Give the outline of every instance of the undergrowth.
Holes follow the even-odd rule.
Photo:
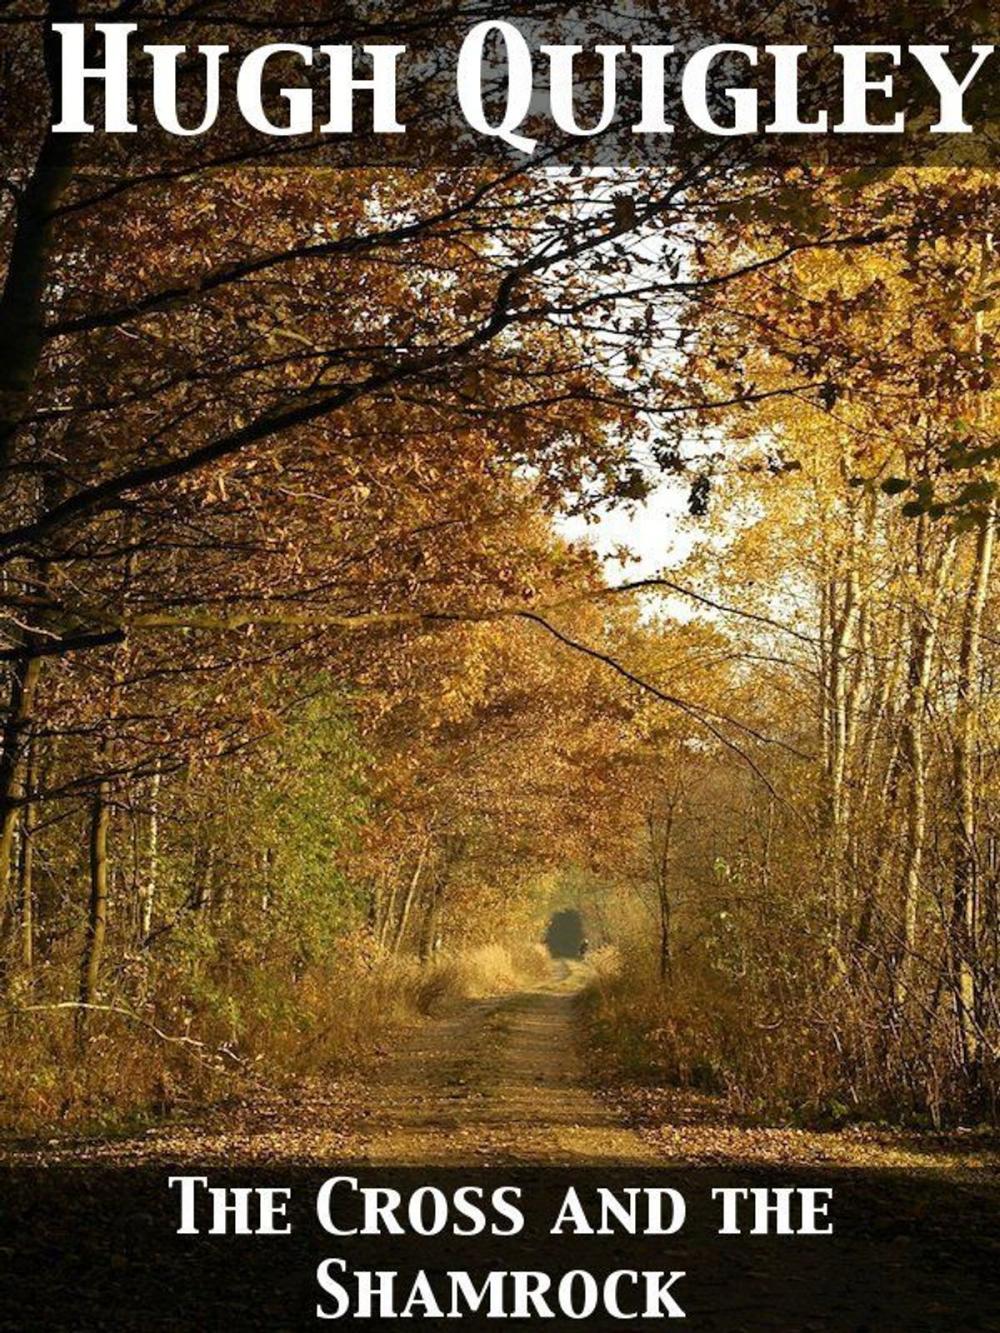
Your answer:
[[[772,966],[734,977],[720,973],[711,960],[690,949],[673,977],[661,979],[649,941],[627,940],[619,950],[603,950],[590,957],[594,977],[583,998],[593,1066],[610,1083],[687,1088],[724,1096],[728,1113],[750,1122],[832,1129],[849,1123],[872,1123],[932,1129],[990,1121],[991,1113],[975,1106],[961,1120],[943,1113],[946,1106],[962,1107],[959,1091],[949,1084],[954,1064],[944,1041],[929,1046],[909,1032],[888,1033],[875,1027],[868,1009],[853,999],[843,978],[813,979],[780,978]]]
[[[192,945],[153,966],[148,959],[136,958],[104,987],[99,1007],[82,1014],[66,996],[76,994],[72,959],[53,963],[31,988],[7,996],[0,1047],[0,1132],[10,1137],[57,1132],[102,1133],[126,1131],[154,1121],[188,1115],[258,1081],[271,1085],[321,1073],[362,1073],[406,1026],[472,998],[519,988],[545,975],[547,958],[539,947],[490,944],[458,953],[443,953],[426,962],[377,950],[363,932],[343,938],[331,955],[307,963],[278,951],[262,956],[230,948],[225,955]]]

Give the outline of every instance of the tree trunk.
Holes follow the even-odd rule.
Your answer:
[[[956,1011],[963,1061],[968,1076],[977,1078],[981,1055],[977,1007],[977,927],[979,883],[977,843],[976,766],[979,752],[982,625],[992,575],[997,517],[996,500],[991,500],[979,527],[964,607],[956,688],[956,714],[954,752],[955,814],[952,904],[950,928]],[[985,238],[981,254],[981,286],[985,288],[992,252],[992,238]],[[975,351],[981,355],[984,332],[984,315],[978,312],[975,327]],[[977,414],[981,425],[985,424],[985,403],[980,393]]]
[[[6,276],[0,298],[0,467],[8,463],[11,441],[26,411],[44,344],[44,321],[43,298],[55,218],[71,177],[80,136],[54,133],[50,128],[42,144],[32,170],[18,197]],[[45,67],[54,102],[60,80],[58,39],[47,25],[44,41]],[[76,17],[76,5],[64,0],[49,5],[50,18],[71,20]]]
[[[197,873],[193,906],[196,911],[212,910],[214,898],[215,858],[215,846],[210,842],[206,849],[203,862]],[[269,900],[269,890],[265,889],[264,911],[268,910]],[[270,862],[266,861],[267,871],[270,872]]]
[[[11,691],[3,727],[2,748],[0,755],[0,921],[5,935],[12,917],[11,885],[14,842],[21,806],[25,737],[29,730],[34,700],[41,668],[41,658],[26,657],[15,662],[12,672]]]
[[[36,818],[36,804],[34,793],[37,787],[37,741],[32,731],[28,744],[27,773],[27,796],[21,820],[21,849],[19,895],[20,905],[20,946],[21,961],[26,971],[30,972],[34,963],[34,940],[35,922],[33,872],[34,862],[34,842]]]
[[[828,620],[830,628],[828,700],[827,829],[826,864],[827,868],[830,923],[837,949],[841,948],[845,923],[845,872],[848,842],[848,816],[846,796],[846,778],[857,727],[857,710],[860,693],[856,662],[859,628],[862,616],[859,566],[858,562],[861,532],[861,509],[856,506],[851,516],[850,538],[845,557],[842,603],[838,609],[835,585],[830,586]]]
[[[909,793],[906,816],[906,838],[901,890],[899,933],[892,956],[892,995],[894,1020],[900,1017],[909,992],[917,933],[919,896],[927,835],[927,787],[928,767],[926,737],[926,719],[928,695],[938,633],[938,615],[941,596],[949,577],[957,544],[953,536],[948,542],[937,564],[933,585],[926,606],[916,609],[912,634],[902,753],[909,770]],[[926,536],[926,519],[920,519],[920,524]]]
[[[265,916],[269,913],[273,904],[273,873],[274,851],[269,845],[263,851],[261,872],[262,876],[261,909]],[[198,906],[202,905],[202,896],[204,892],[204,881],[198,888],[199,901]],[[212,856],[212,848],[210,847],[208,856]]]
[[[112,779],[107,775],[114,770],[115,752],[114,724],[117,717],[120,691],[126,673],[125,648],[115,651],[108,689],[106,713],[108,728],[99,747],[98,772],[105,774],[97,782],[91,808],[90,841],[90,889],[87,925],[81,964],[80,1001],[82,1005],[94,1004],[98,991],[108,916],[109,886],[108,837],[111,815]],[[122,578],[121,607],[125,609],[135,568],[136,554],[127,556]],[[81,1038],[85,1027],[87,1011],[81,1007],[79,1014]]]
[[[99,991],[99,980],[107,925],[108,907],[108,835],[110,819],[110,783],[105,779],[99,783],[92,802],[90,828],[90,891],[87,926],[81,969],[80,998],[81,1005],[95,1004]],[[86,1010],[80,1010],[80,1029],[85,1026]]]
[[[398,881],[396,876],[392,876],[387,892],[381,895],[380,915],[377,932],[377,940],[379,947],[386,948],[389,939],[389,935],[395,916],[395,907],[398,890]]]
[[[661,985],[665,985],[670,978],[672,969],[671,949],[670,944],[671,916],[671,908],[668,895],[661,889],[659,896],[659,942],[658,971]]]
[[[430,841],[426,838],[421,848],[414,871],[409,883],[398,921],[393,943],[393,953],[398,953],[404,940],[412,906],[421,877],[426,859]]]
[[[994,550],[996,515],[993,505],[979,532],[962,630],[957,687],[957,710],[954,753],[956,816],[951,923],[951,936],[957,1017],[965,1066],[970,1075],[976,1070],[981,1056],[976,1009],[976,926],[978,907],[978,872],[975,777],[979,731],[978,687],[982,636],[982,621],[990,580]]]
[[[158,766],[152,777],[150,787],[150,805],[148,829],[148,847],[146,873],[140,890],[140,906],[139,937],[140,943],[150,936],[158,880],[159,860],[159,797],[161,778]]]
[[[425,962],[437,952],[438,943],[440,912],[447,881],[446,871],[435,877],[431,886],[421,930],[420,943],[420,959]]]
[[[658,801],[651,802],[646,816],[653,881],[656,892],[658,934],[658,974],[661,985],[665,985],[671,976],[672,966],[671,940],[672,908],[670,879],[674,824],[681,798],[677,791],[665,798],[662,807],[662,819],[658,820]]]

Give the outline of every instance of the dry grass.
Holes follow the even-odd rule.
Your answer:
[[[950,1124],[995,1121],[997,1112],[974,1108],[966,1115],[945,1022],[940,1033],[909,1030],[889,1035],[872,1020],[872,1008],[841,977],[815,982],[763,965],[734,980],[723,975],[693,949],[686,954],[673,980],[661,981],[650,941],[631,939],[619,953],[594,959],[595,975],[586,1000],[598,1065],[610,1080],[642,1087],[673,1087],[723,1095],[728,1113],[749,1122],[824,1127],[875,1121],[935,1129]]]
[[[0,1048],[0,1132],[24,1136],[62,1131],[107,1132],[189,1113],[252,1082],[274,1083],[318,1072],[362,1071],[401,1028],[472,998],[518,989],[544,978],[549,966],[541,947],[489,944],[461,953],[442,954],[427,963],[378,951],[361,931],[342,940],[335,956],[301,969],[290,958],[182,960],[121,978],[103,997],[109,1008],[88,1014],[84,1033],[79,1033],[77,1011],[63,1006],[76,989],[73,963],[51,968],[41,989],[14,997],[4,1018]]]
[[[505,993],[541,982],[549,973],[550,965],[547,953],[540,945],[531,944],[519,946],[491,943],[458,954],[444,955],[421,970],[418,977],[419,1009],[427,1014],[447,1003]]]

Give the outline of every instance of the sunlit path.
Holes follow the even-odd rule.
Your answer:
[[[455,1017],[419,1032],[380,1073],[373,1090],[374,1114],[371,1136],[364,1139],[362,1154],[370,1163],[493,1164],[536,1162],[549,1164],[651,1162],[655,1157],[639,1136],[625,1128],[619,1115],[586,1086],[576,1034],[575,1005],[588,976],[584,965],[554,962],[552,980],[534,990],[476,1003]]]

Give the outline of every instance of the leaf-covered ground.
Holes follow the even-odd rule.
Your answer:
[[[575,1001],[580,979],[571,971],[532,991],[477,1002],[414,1030],[365,1082],[309,1082],[292,1094],[259,1091],[195,1125],[166,1127],[114,1142],[23,1144],[7,1153],[5,1328],[312,1327],[317,1236],[302,1253],[274,1239],[218,1244],[202,1236],[181,1244],[166,1179],[171,1170],[199,1168],[233,1184],[294,1183],[298,1199],[309,1199],[322,1178],[345,1166],[406,1190],[429,1180],[448,1188],[470,1181],[522,1181],[543,1212],[569,1181],[586,1190],[670,1184],[689,1199],[688,1224],[643,1261],[643,1242],[611,1237],[591,1254],[571,1239],[542,1237],[519,1261],[556,1268],[660,1261],[685,1271],[692,1326],[714,1330],[827,1329],[874,1333],[994,1328],[1000,1306],[1000,1195],[995,1147],[973,1135],[937,1139],[859,1131],[826,1134],[739,1126],[712,1099],[674,1092],[595,1091],[587,1079]],[[719,1185],[832,1187],[834,1237],[719,1237],[710,1194]],[[406,1244],[375,1256],[406,1267]],[[443,1266],[449,1248],[435,1241],[429,1262]]]
[[[449,1015],[417,1025],[373,1070],[356,1078],[311,1078],[290,1089],[257,1088],[191,1123],[163,1125],[136,1136],[101,1140],[60,1138],[11,1145],[6,1155],[13,1162],[132,1164],[161,1161],[242,1164],[295,1162],[322,1165],[341,1159],[376,1164],[486,1165],[538,1161],[554,1165],[584,1162],[741,1166],[858,1168],[946,1174],[953,1181],[987,1190],[1000,1185],[1000,1143],[992,1133],[969,1130],[938,1134],[860,1126],[834,1131],[758,1126],[736,1120],[719,1097],[675,1088],[602,1086],[588,1075],[588,1053],[575,1002],[586,973],[559,965],[549,983],[534,990],[469,1002]]]

